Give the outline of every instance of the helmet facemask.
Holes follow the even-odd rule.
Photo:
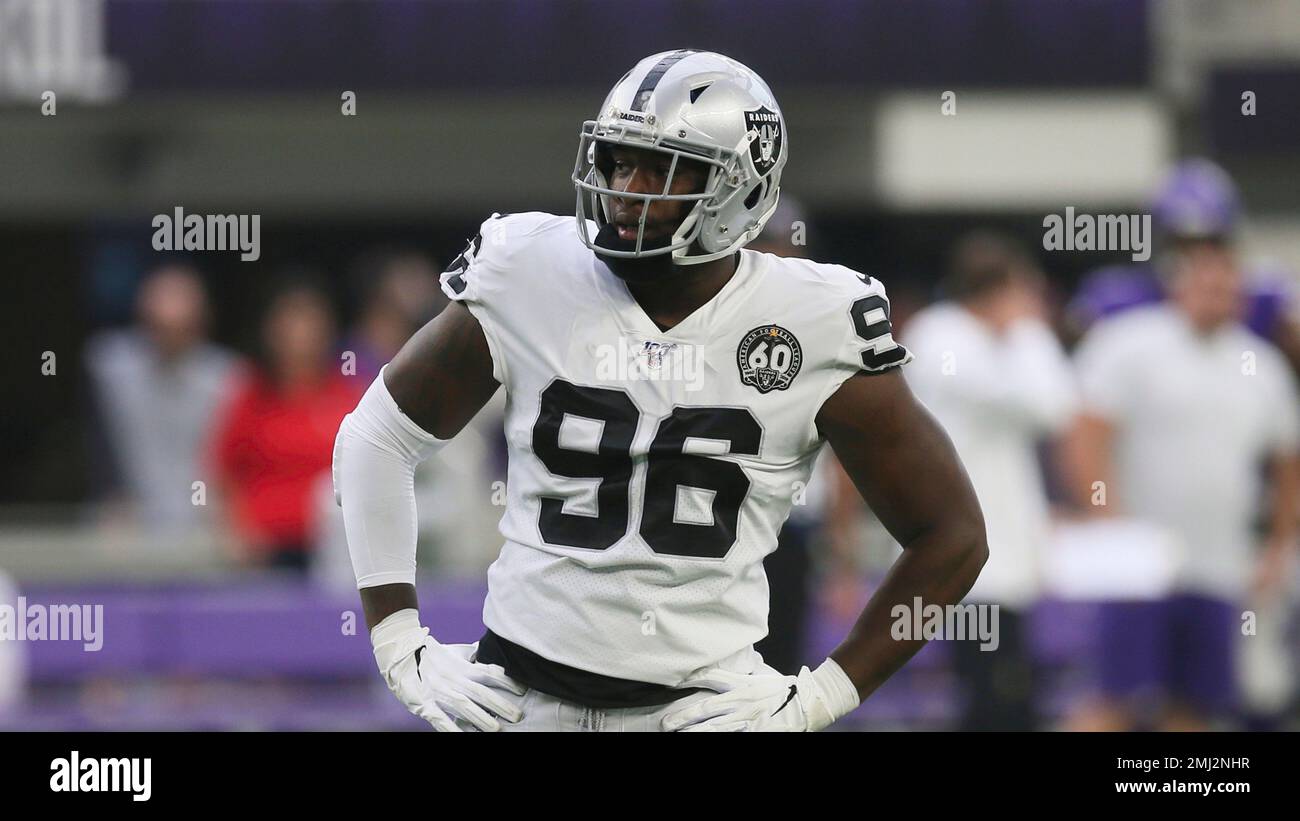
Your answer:
[[[701,229],[737,196],[750,196],[768,183],[760,180],[758,186],[751,185],[741,162],[741,149],[727,149],[683,139],[669,139],[622,122],[612,125],[587,120],[583,127],[572,179],[577,193],[576,209],[579,234],[585,245],[602,256],[629,259],[637,259],[671,254],[673,263],[680,265],[698,264],[725,256],[744,242],[728,242],[718,247],[706,248],[701,241]],[[628,193],[609,186],[610,148],[615,145],[654,150],[673,157],[663,189],[656,193]],[[645,228],[651,204],[657,201],[685,201],[694,203],[670,237],[646,241]],[[641,200],[643,204],[636,241],[618,241],[612,221],[611,196],[626,200]],[[669,194],[682,160],[690,160],[707,165],[707,176],[703,191],[695,193]],[[597,225],[597,235],[590,235],[588,219]]]

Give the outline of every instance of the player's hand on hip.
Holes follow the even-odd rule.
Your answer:
[[[859,698],[855,687],[840,667],[829,658],[815,672],[805,666],[796,677],[776,674],[744,674],[721,670],[710,670],[687,681],[682,687],[702,687],[718,693],[669,711],[662,717],[661,726],[666,731],[707,732],[738,732],[751,731],[804,732],[821,730],[858,706]]]
[[[528,689],[507,677],[500,666],[474,662],[477,644],[442,645],[431,637],[427,628],[421,626],[416,609],[406,609],[389,615],[370,632],[377,664],[389,688],[409,711],[427,721],[438,731],[461,732],[458,721],[467,723],[480,731],[493,732],[501,730],[501,721],[515,723],[521,719],[520,698]]]

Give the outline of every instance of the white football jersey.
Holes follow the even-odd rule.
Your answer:
[[[505,543],[490,571],[483,621],[491,631],[556,663],[617,678],[676,687],[690,672],[738,653],[766,635],[769,595],[762,560],[776,548],[778,532],[803,489],[823,440],[814,423],[819,408],[844,380],[857,373],[895,368],[911,357],[891,336],[887,299],[880,283],[847,268],[743,250],[736,273],[713,298],[669,331],[660,331],[605,263],[579,241],[573,216],[529,213],[493,216],[441,279],[446,295],[467,305],[485,331],[496,375],[507,391],[505,429],[509,453],[506,511],[499,526]]]

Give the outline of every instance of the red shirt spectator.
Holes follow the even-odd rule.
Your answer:
[[[353,379],[329,372],[317,381],[281,388],[258,372],[245,377],[224,413],[217,431],[214,456],[235,527],[250,546],[275,563],[281,553],[305,553],[314,535],[312,490],[322,474],[330,469],[334,439],[343,417],[356,406],[362,387]]]

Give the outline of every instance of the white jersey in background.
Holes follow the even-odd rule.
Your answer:
[[[907,376],[916,394],[947,430],[977,493],[985,518],[990,557],[967,598],[1021,608],[1030,605],[1041,593],[1042,553],[1050,534],[1049,510],[1036,448],[1042,438],[1060,431],[1070,420],[1077,401],[1071,365],[1055,336],[1044,323],[1026,319],[1016,322],[1000,336],[957,303],[941,302],[919,312],[910,320],[903,340],[916,359]]]
[[[659,331],[622,282],[578,239],[573,217],[528,213],[493,217],[441,280],[448,297],[466,304],[484,329],[494,362],[494,375],[507,389],[505,428],[509,451],[506,510],[499,527],[506,542],[490,571],[483,621],[492,632],[553,662],[619,679],[677,686],[693,671],[747,650],[767,632],[768,587],[762,566],[823,442],[813,420],[825,400],[852,374],[896,368],[911,356],[891,338],[883,287],[845,267],[742,250],[737,271],[719,293],[672,329]]]
[[[1208,334],[1199,334],[1176,306],[1163,304],[1132,310],[1098,324],[1085,336],[1076,353],[1085,410],[1108,420],[1115,428],[1113,495],[1122,512],[1169,527],[1181,537],[1185,551],[1179,588],[1234,600],[1245,592],[1251,565],[1251,522],[1259,495],[1262,463],[1271,454],[1297,447],[1297,390],[1287,360],[1272,344],[1239,325],[1228,325]]]

